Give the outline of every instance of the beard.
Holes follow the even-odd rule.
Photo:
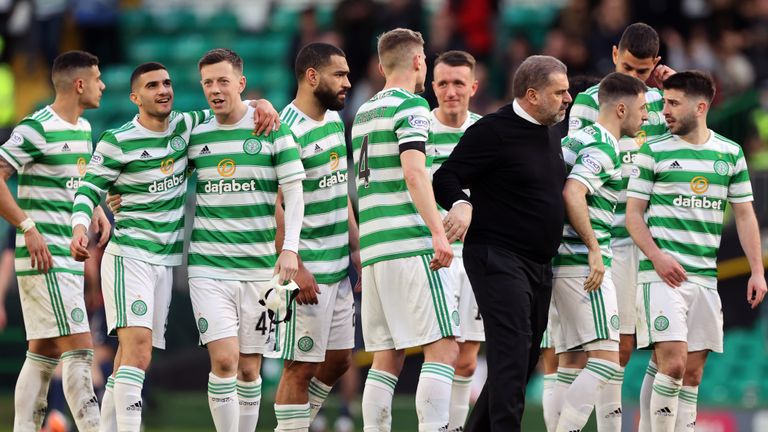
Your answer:
[[[546,126],[552,126],[564,120],[566,116],[566,111],[559,111],[552,113],[547,113],[547,118],[542,121],[541,123]]]
[[[621,124],[620,128],[620,132],[621,136],[624,136],[635,137],[641,129],[642,125],[642,123],[639,127],[635,128],[633,125],[629,124]]]
[[[696,119],[692,116],[686,116],[676,120],[675,130],[669,130],[674,134],[679,136],[683,136],[688,134],[692,132],[696,127]]]
[[[325,109],[336,111],[343,109],[345,105],[345,100],[340,98],[338,93],[323,83],[322,82],[314,92],[315,97]]]
[[[549,123],[550,126],[559,123],[564,120],[566,116],[566,112],[557,112],[552,119],[551,123]]]
[[[147,116],[157,119],[162,121],[169,117],[172,111],[172,108],[168,109],[169,110],[165,111],[158,109],[152,108],[154,109],[149,109],[145,108],[145,112]]]

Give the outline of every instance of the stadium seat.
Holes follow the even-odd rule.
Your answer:
[[[224,32],[231,33],[238,30],[240,28],[237,16],[229,10],[221,10],[221,11],[203,20],[198,23],[198,31],[203,32],[207,35],[211,35]]]
[[[517,33],[522,33],[526,34],[529,40],[534,47],[538,48],[542,47],[548,31],[554,18],[558,10],[555,6],[541,7],[527,7],[523,6],[506,8],[502,16],[501,24],[502,28],[502,33],[508,36]],[[505,36],[502,40],[507,38]]]
[[[118,65],[110,65],[101,70],[102,74],[101,77],[106,86],[106,91],[110,92],[127,94],[130,90],[130,77],[133,70],[133,67],[123,64]]]
[[[198,91],[183,90],[174,93],[174,109],[178,111],[187,111],[204,109],[208,107],[202,92],[198,90]]]
[[[186,34],[191,30],[196,29],[198,20],[196,14],[190,10],[186,9],[173,9],[158,11],[153,14],[154,31],[169,35],[177,35]]]
[[[270,31],[278,33],[290,34],[294,33],[298,30],[299,18],[299,11],[293,8],[283,7],[276,7],[269,20],[269,27]]]
[[[252,37],[240,37],[233,41],[230,46],[232,50],[239,54],[243,59],[245,65],[248,65],[253,62],[257,62],[259,59],[259,54],[258,52],[261,46],[261,42],[258,38]]]
[[[217,47],[210,44],[212,43],[201,36],[193,35],[195,36],[182,36],[175,38],[171,41],[172,45],[167,54],[170,62],[180,66],[191,65],[196,66],[197,62],[201,56],[211,49]]]
[[[269,61],[273,64],[276,62],[283,62],[288,52],[290,45],[290,39],[286,35],[280,34],[268,34],[258,37],[257,41],[254,46],[258,48],[254,54],[259,60]]]
[[[151,35],[133,41],[126,46],[126,50],[129,63],[135,65],[149,61],[162,61],[166,60],[170,50],[169,40],[167,37]]]
[[[131,41],[135,36],[146,34],[154,27],[153,18],[149,12],[142,8],[126,10],[119,15],[119,24],[120,30],[126,41]]]

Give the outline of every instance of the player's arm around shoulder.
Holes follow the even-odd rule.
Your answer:
[[[249,105],[254,108],[254,131],[255,135],[268,135],[273,131],[280,129],[281,123],[279,114],[268,100],[264,99],[258,99],[260,100],[248,101]]]
[[[114,131],[106,131],[102,135],[87,166],[85,174],[75,194],[71,221],[72,231],[72,240],[70,244],[70,253],[78,261],[83,261],[89,258],[87,232],[89,228],[100,233],[98,245],[103,246],[108,241],[111,229],[111,225],[106,215],[99,205],[103,195],[114,183],[122,171],[125,163],[122,149]]]

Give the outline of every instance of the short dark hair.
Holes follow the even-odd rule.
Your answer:
[[[634,97],[640,94],[645,94],[647,88],[645,84],[637,78],[621,73],[614,72],[601,79],[598,92],[598,100],[601,106],[605,104],[617,102],[626,97]]]
[[[74,50],[65,52],[55,58],[51,70],[51,78],[53,83],[56,88],[60,88],[64,83],[65,79],[72,78],[70,74],[76,70],[89,68],[93,66],[98,66],[99,62],[98,57],[85,51]]]
[[[704,72],[695,71],[689,71],[679,72],[672,75],[664,81],[663,86],[664,90],[673,89],[683,91],[687,96],[697,96],[705,98],[711,104],[716,92],[714,81],[710,75]]]
[[[658,54],[660,45],[658,33],[650,26],[642,22],[638,22],[627,27],[623,33],[618,46],[619,51],[624,51],[626,50],[639,59],[655,58]]]
[[[198,63],[198,70],[202,69],[202,67],[228,61],[236,72],[242,73],[243,69],[243,59],[235,52],[226,48],[216,48],[205,53]]]
[[[450,50],[439,55],[434,62],[434,68],[439,64],[443,63],[451,67],[466,66],[470,68],[470,70],[474,71],[476,62],[475,58],[469,53],[465,51],[455,50]]]
[[[528,56],[520,65],[514,74],[512,86],[513,90],[513,96],[516,98],[523,98],[530,87],[539,91],[550,83],[551,74],[560,73],[567,75],[567,69],[566,65],[554,57],[541,55]]]
[[[99,61],[98,57],[88,52],[77,50],[65,52],[56,57],[53,62],[52,71],[53,74],[74,69],[87,68],[98,65]]]
[[[142,75],[146,73],[158,70],[167,70],[167,68],[162,64],[158,62],[149,62],[138,65],[134,70],[131,75],[130,80],[130,86],[132,90],[137,79]]]
[[[337,47],[327,43],[316,42],[308,44],[301,48],[296,57],[294,67],[297,80],[302,78],[308,69],[312,68],[317,70],[329,64],[332,56],[337,56],[346,57],[344,51]]]

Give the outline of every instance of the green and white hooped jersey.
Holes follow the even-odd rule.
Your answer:
[[[433,253],[430,231],[414,205],[404,179],[400,158],[399,144],[427,141],[430,125],[428,104],[425,99],[401,88],[389,88],[379,92],[361,106],[356,115],[352,129],[355,169],[359,201],[360,235],[362,265],[366,266],[381,261]]]
[[[277,256],[274,244],[276,230],[275,203],[279,184],[305,179],[304,171],[295,142],[287,126],[283,125],[266,137],[253,135],[253,108],[249,107],[243,118],[235,125],[220,125],[214,117],[194,128],[191,135],[189,153],[190,164],[197,172],[195,215],[188,253],[188,276],[241,281],[267,281],[272,278]]]
[[[628,196],[649,201],[646,219],[652,236],[658,247],[682,265],[688,276],[688,281],[716,290],[717,282],[716,257],[720,244],[726,202],[737,203],[753,201],[752,189],[743,152],[738,144],[711,131],[707,143],[699,145],[691,144],[672,134],[668,134],[648,142],[640,149],[629,183]],[[655,271],[650,260],[641,255],[638,278],[639,283],[657,282],[662,280]]]
[[[324,120],[319,122],[308,117],[291,102],[281,113],[281,121],[289,127],[299,147],[300,156],[307,176],[303,182],[304,216],[300,238],[299,253],[304,265],[314,276],[317,282],[323,284],[333,284],[347,277],[349,264],[348,194],[347,185],[348,175],[344,125],[337,111],[326,111]]]
[[[654,88],[648,88],[646,94],[646,103],[648,114],[648,119],[643,125],[639,133],[634,137],[623,136],[619,140],[620,158],[622,165],[622,185],[617,206],[612,233],[612,245],[617,246],[622,246],[634,244],[626,228],[625,220],[626,202],[626,191],[631,169],[639,149],[645,142],[667,133],[668,129],[663,113],[663,94],[661,90]],[[595,85],[584,92],[578,94],[575,99],[569,115],[569,135],[572,135],[582,128],[591,125],[597,121],[599,110],[598,95],[599,85]]]
[[[72,225],[82,224],[88,227],[94,206],[98,205],[104,192],[121,195],[121,209],[115,216],[115,229],[106,251],[112,255],[127,257],[157,265],[174,266],[182,264],[184,217],[184,208],[187,185],[187,148],[191,129],[205,118],[205,112],[182,113],[173,111],[170,116],[168,130],[161,132],[149,131],[138,122],[138,116],[120,128],[106,131],[102,136],[75,197]]]
[[[0,148],[0,155],[18,172],[18,187],[17,202],[20,208],[36,223],[36,227],[45,240],[53,259],[52,272],[65,272],[83,275],[83,263],[77,262],[70,256],[69,246],[72,235],[70,221],[75,194],[93,150],[90,124],[83,118],[78,118],[77,124],[71,124],[60,118],[49,105],[22,120],[14,129],[9,139]],[[29,252],[25,245],[23,233],[17,229],[16,241],[15,268],[17,276],[34,275],[39,274],[38,270],[32,267]]]
[[[430,120],[431,126],[427,145],[428,151],[428,166],[430,166],[430,174],[433,175],[448,158],[464,133],[471,125],[481,118],[481,116],[470,111],[465,121],[459,128],[450,127],[443,124],[439,121],[436,115],[437,109],[431,111],[430,116]],[[454,257],[461,257],[463,248],[462,243],[458,241],[453,244]],[[438,206],[442,217],[447,216],[447,211]],[[468,189],[463,192],[469,194]]]
[[[591,225],[600,247],[604,265],[610,269],[612,256],[611,245],[611,230],[618,198],[621,188],[621,168],[618,144],[614,136],[598,123],[583,129],[572,136],[563,139],[562,146],[564,160],[570,171],[568,178],[578,180],[589,189],[586,198]],[[553,263],[553,277],[585,277],[589,274],[588,249],[574,228],[566,221],[563,231],[563,238]]]

